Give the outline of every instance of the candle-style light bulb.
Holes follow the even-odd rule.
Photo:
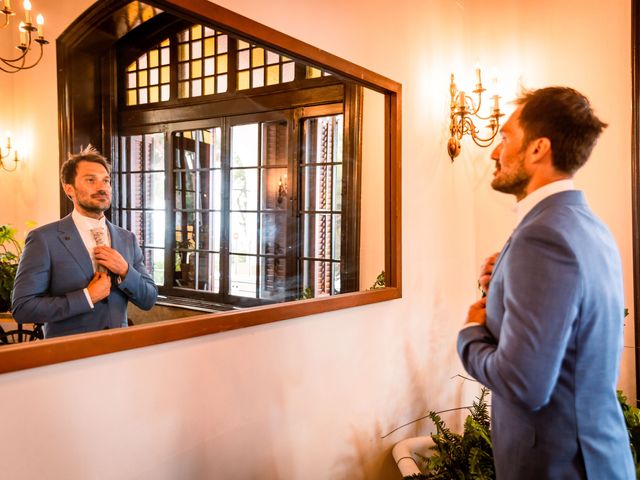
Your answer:
[[[27,24],[31,24],[31,12],[32,6],[30,0],[24,0],[23,7],[24,7],[25,15],[25,23]]]
[[[27,32],[25,29],[25,23],[21,21],[19,25],[20,41],[21,46],[26,46],[27,40]]]
[[[4,9],[6,10],[10,10],[10,0],[4,0]]]
[[[38,14],[36,18],[38,39],[39,38],[43,39],[43,29],[44,19],[42,15],[43,14]]]
[[[481,84],[481,71],[479,62],[477,63],[476,64],[475,72],[476,74],[476,83],[479,87]]]
[[[10,149],[11,147],[11,133],[9,132],[7,132],[7,139],[6,141],[7,149]]]

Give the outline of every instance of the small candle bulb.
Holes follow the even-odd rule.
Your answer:
[[[21,21],[19,25],[20,41],[20,45],[22,46],[26,46],[27,40],[27,32],[24,27],[25,27],[25,23]]]
[[[476,77],[476,81],[477,85],[481,85],[481,70],[479,64],[476,64],[476,70],[475,68]]]
[[[464,91],[460,91],[459,96],[459,108],[464,109],[465,107],[465,95]]]
[[[27,24],[31,24],[31,10],[32,6],[30,0],[24,0],[23,7],[24,7],[25,15],[25,23]]]
[[[42,15],[43,14],[38,14],[36,18],[38,38],[42,39],[43,37],[43,29],[44,19]]]
[[[498,95],[494,95],[493,98],[494,102],[493,109],[495,110],[499,110],[499,97]]]
[[[10,0],[4,0],[4,10],[10,10]]]
[[[11,149],[11,136],[10,132],[7,132],[6,148],[9,149]]]

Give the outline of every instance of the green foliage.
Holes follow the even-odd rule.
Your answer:
[[[303,291],[301,299],[309,299],[314,298],[313,295],[313,293],[311,287],[306,287]]]
[[[471,414],[466,418],[462,435],[451,432],[437,412],[431,411],[429,416],[436,426],[436,433],[432,434],[432,438],[435,444],[432,455],[424,459],[427,466],[428,473],[405,477],[405,479],[416,479],[449,480],[453,479],[466,480],[488,480],[495,479],[495,475],[490,434],[490,418],[486,398],[489,392],[486,388],[482,388],[480,395],[469,410]]]
[[[628,431],[631,449],[635,466],[636,466],[636,477],[640,480],[640,467],[638,463],[638,452],[640,452],[640,409],[629,404],[626,397],[620,389],[617,393],[618,400],[622,408],[623,414]]]
[[[20,256],[22,249],[20,244],[15,237],[17,231],[8,225],[0,225],[0,312],[9,310],[11,307],[11,296]]]
[[[384,269],[377,277],[375,283],[370,287],[370,291],[371,290],[382,288],[385,288],[386,284],[385,279],[385,274]]]

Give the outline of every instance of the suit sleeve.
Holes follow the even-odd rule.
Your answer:
[[[90,312],[92,309],[82,288],[59,295],[50,294],[51,264],[51,252],[42,232],[32,231],[27,236],[15,280],[12,295],[12,315],[18,323],[40,323],[61,321],[80,314]]]
[[[144,310],[150,310],[154,305],[156,301],[158,293],[157,287],[145,267],[143,254],[133,233],[130,238],[131,243],[132,241],[133,260],[129,265],[128,273],[119,285],[119,289],[127,295],[128,299],[138,307]]]
[[[485,326],[463,329],[458,335],[458,352],[467,371],[479,381],[504,398],[519,402],[532,410],[538,410],[548,403],[559,377],[562,364],[578,312],[579,300],[584,290],[576,256],[569,243],[559,232],[551,228],[537,225],[526,228],[511,242],[508,262],[503,262],[504,282],[504,313],[498,343]]]

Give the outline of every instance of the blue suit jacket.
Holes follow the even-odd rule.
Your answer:
[[[566,191],[549,196],[534,207],[515,230],[500,255],[494,268],[487,300],[487,326],[467,327],[458,336],[458,352],[467,371],[492,391],[492,436],[497,478],[518,480],[565,479],[636,479],[628,439],[621,409],[616,398],[616,385],[622,348],[624,307],[621,263],[616,245],[608,230],[589,209],[581,191]]]
[[[90,256],[70,215],[58,221],[41,227],[30,232],[27,237],[15,281],[12,300],[12,313],[18,323],[44,323],[45,337],[52,337],[127,326],[127,304],[129,300],[142,309],[148,310],[154,305],[157,297],[157,288],[144,266],[142,252],[133,233],[107,222],[111,238],[111,246],[120,253],[129,264],[129,271],[120,284],[113,274],[110,296],[91,307],[83,290],[88,285],[94,274]]]

